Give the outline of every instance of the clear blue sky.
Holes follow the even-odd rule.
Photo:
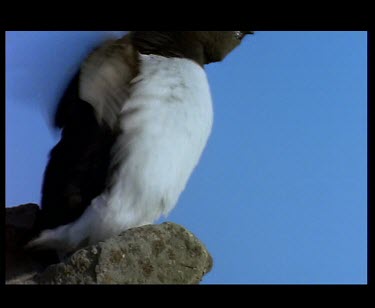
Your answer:
[[[215,120],[213,132],[203,156],[177,206],[167,219],[186,226],[206,244],[214,259],[214,268],[202,283],[291,284],[367,284],[367,32],[267,32],[259,31],[228,57],[225,62],[208,66],[207,71],[214,100]],[[121,32],[7,32],[6,37],[6,202],[7,207],[30,202],[39,203],[41,183],[49,151],[60,135],[51,129],[48,123],[48,117],[67,83],[88,51],[105,38]]]

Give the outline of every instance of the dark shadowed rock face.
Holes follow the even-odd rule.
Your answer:
[[[8,254],[8,243],[7,247],[7,284],[195,284],[200,282],[205,274],[212,270],[212,258],[202,243],[190,232],[182,226],[170,222],[157,225],[149,225],[127,230],[121,234],[99,243],[79,250],[62,263],[51,265],[42,271],[40,265],[24,257],[30,263],[28,267],[22,267],[22,257],[17,266],[8,267],[8,260],[14,259],[11,250]],[[15,222],[8,220],[8,210],[12,210],[14,220],[14,212],[17,208],[7,209],[7,228]],[[31,209],[34,205],[26,205]],[[23,251],[19,249],[18,254]]]
[[[5,234],[6,238],[5,242],[6,246],[6,280],[9,281],[18,277],[27,277],[42,269],[40,264],[36,262],[23,250],[23,246],[31,239],[32,230],[39,208],[37,204],[26,204],[15,207],[6,209],[6,217]]]

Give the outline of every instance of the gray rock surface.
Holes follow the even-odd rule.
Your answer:
[[[205,274],[211,270],[213,262],[212,258],[206,248],[193,234],[183,227],[173,223],[168,222],[158,225],[149,225],[127,230],[121,234],[99,243],[79,250],[62,263],[52,265],[41,271],[39,265],[30,266],[25,270],[18,262],[19,270],[15,271],[14,265],[11,269],[6,266],[7,276],[7,284],[195,284],[200,282]],[[7,211],[7,226],[12,224],[8,218],[8,208]],[[7,252],[7,258],[12,258],[11,252]]]

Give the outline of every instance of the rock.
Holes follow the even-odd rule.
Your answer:
[[[62,263],[50,265],[43,271],[39,270],[23,272],[19,271],[12,275],[12,279],[7,280],[7,284],[144,284],[195,284],[200,282],[204,275],[211,270],[213,261],[205,246],[189,231],[183,227],[173,223],[168,222],[158,225],[148,225],[128,230],[103,242],[79,250]]]
[[[36,262],[23,250],[23,246],[31,239],[32,229],[39,209],[38,205],[30,203],[10,208],[6,208],[6,223],[5,227],[6,243],[6,280],[11,282],[16,278],[23,280],[32,275],[37,271],[41,269],[40,263]]]

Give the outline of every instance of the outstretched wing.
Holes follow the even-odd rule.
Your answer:
[[[59,104],[55,117],[55,125],[62,128],[62,137],[58,144],[51,150],[49,162],[45,171],[44,180],[42,190],[40,229],[52,228],[75,221],[83,212],[95,197],[99,195],[106,187],[106,180],[110,158],[110,151],[117,135],[116,125],[118,116],[123,105],[129,96],[129,84],[138,72],[138,56],[130,41],[129,35],[119,40],[108,41],[91,53],[84,62],[80,70],[73,79],[64,94]]]

